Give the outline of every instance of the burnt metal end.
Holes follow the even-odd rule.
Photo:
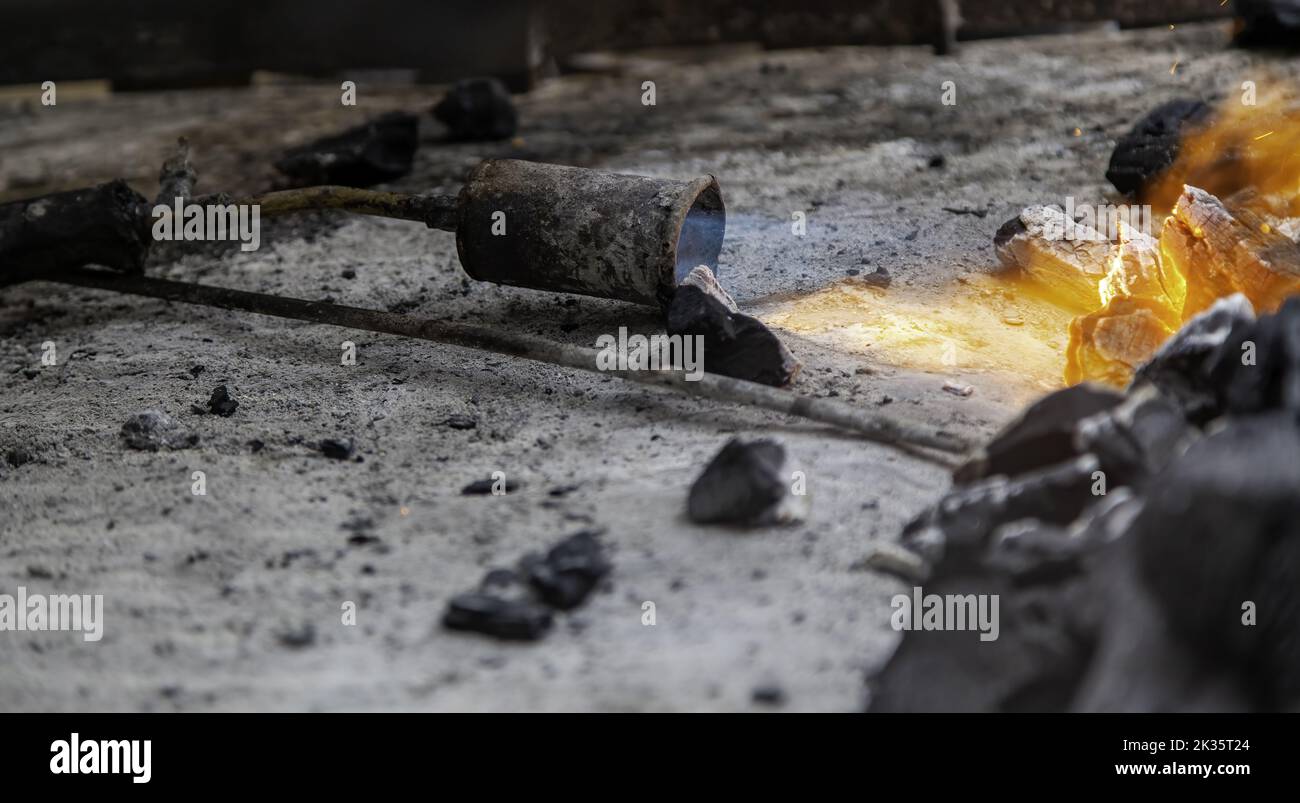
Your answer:
[[[715,274],[725,231],[725,208],[717,181],[710,175],[684,181],[599,172],[581,168],[512,160],[487,160],[472,171],[459,196],[456,236],[460,262],[471,278],[514,286],[573,293],[651,305],[666,305],[679,282],[697,265],[707,265]]]

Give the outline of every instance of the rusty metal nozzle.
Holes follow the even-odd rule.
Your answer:
[[[599,172],[588,169],[507,159],[485,161],[472,171],[458,197],[456,240],[460,263],[473,279],[529,288],[574,293],[652,305],[667,305],[679,281],[696,265],[707,265],[715,273],[725,230],[725,209],[716,179],[710,175],[684,181]]]

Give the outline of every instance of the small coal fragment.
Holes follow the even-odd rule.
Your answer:
[[[1212,385],[1216,390],[1221,411],[1237,415],[1249,415],[1275,410],[1286,410],[1300,414],[1300,297],[1290,297],[1275,314],[1262,316],[1253,322],[1236,324],[1219,348],[1210,355],[1206,368]]]
[[[299,627],[290,628],[283,630],[277,634],[277,639],[281,645],[293,649],[302,649],[310,646],[316,642],[317,633],[313,624],[307,623]]]
[[[1138,485],[1164,468],[1193,439],[1191,428],[1177,404],[1148,384],[1131,393],[1116,407],[1079,422],[1076,431],[1076,443],[1080,450],[1097,455],[1109,486]]]
[[[240,403],[230,398],[227,385],[220,385],[213,390],[206,406],[192,405],[193,412],[197,414],[205,414],[209,413],[225,417],[233,415]]]
[[[580,605],[612,567],[606,559],[596,531],[582,531],[567,538],[552,547],[545,555],[531,554],[521,559],[519,572],[499,568],[488,571],[477,590],[458,595],[451,600],[442,623],[450,629],[473,631],[504,639],[535,640],[542,637],[552,626],[552,609],[571,610]]]
[[[318,445],[319,451],[326,457],[337,460],[346,460],[352,457],[355,450],[355,446],[353,440],[349,439],[345,440],[331,438],[320,441]]]
[[[703,359],[705,371],[777,387],[790,385],[801,366],[776,335],[758,320],[742,313],[730,312],[725,305],[697,286],[683,284],[675,293],[668,311],[667,330],[672,335],[703,336]]]
[[[1147,187],[1175,161],[1181,141],[1189,128],[1194,128],[1207,120],[1210,115],[1210,107],[1199,99],[1183,98],[1166,102],[1149,113],[1118,141],[1111,157],[1106,177],[1121,193],[1141,199]]]
[[[542,605],[527,599],[509,599],[484,592],[469,592],[453,597],[443,618],[443,625],[451,630],[471,631],[508,640],[537,640],[548,632],[553,622],[551,610]]]
[[[1233,0],[1234,14],[1238,22],[1234,43],[1244,47],[1300,49],[1300,0]]]
[[[1093,473],[1101,468],[1096,456],[1086,454],[1051,467],[1022,474],[1014,478],[994,476],[955,490],[947,495],[933,508],[913,519],[903,530],[903,544],[932,560],[940,555],[947,556],[955,551],[968,553],[982,551],[994,529],[1002,525],[1030,517],[1049,524],[1066,525],[1075,520],[1096,497],[1092,491],[1094,482]]]
[[[735,313],[739,311],[738,305],[722,287],[709,267],[705,265],[699,265],[692,269],[678,286],[692,286],[701,290],[724,305],[729,312]]]
[[[887,289],[892,283],[892,278],[887,269],[881,266],[871,273],[861,276],[857,281],[864,284],[881,289]]]
[[[10,449],[5,452],[4,458],[10,467],[17,468],[28,463],[33,461],[34,457],[28,450],[20,447],[16,447]]]
[[[517,132],[517,112],[507,89],[499,80],[490,78],[476,78],[459,81],[432,109],[433,117],[448,127],[450,139],[461,141],[487,141],[512,138]]]
[[[1219,351],[1234,330],[1245,331],[1255,320],[1253,308],[1244,295],[1239,293],[1218,300],[1215,304],[1186,322],[1174,336],[1160,347],[1151,359],[1136,371],[1130,390],[1144,383],[1150,383],[1177,402],[1188,419],[1196,423],[1203,423],[1219,414],[1218,389],[1209,373],[1209,364],[1212,356]]]
[[[1016,476],[1030,470],[1041,469],[1081,455],[1074,442],[1076,425],[1084,419],[1115,407],[1123,398],[1119,393],[1101,386],[1084,383],[1052,393],[1031,404],[1013,421],[1005,427],[969,461],[954,472],[954,482],[968,483],[994,475]]]
[[[85,265],[98,265],[129,273],[141,273],[151,242],[148,226],[148,201],[120,179],[93,187],[0,204],[0,285]]]
[[[520,565],[535,591],[548,604],[561,610],[569,610],[581,604],[612,567],[605,557],[603,548],[598,538],[599,531],[582,531],[565,539],[550,549],[544,557],[536,555],[527,556]]]
[[[766,684],[754,688],[751,693],[751,698],[753,702],[762,704],[775,706],[783,704],[786,698],[784,691],[781,687],[773,684]]]
[[[161,449],[181,449],[195,446],[199,441],[199,436],[184,429],[173,419],[165,413],[155,410],[147,410],[131,416],[123,425],[120,433],[126,445],[131,448],[147,451],[157,451]]]
[[[418,142],[418,119],[415,115],[399,111],[389,113],[339,134],[324,138],[289,150],[275,164],[275,168],[298,185],[340,185],[354,187],[367,187],[404,176],[410,172]]]
[[[477,428],[477,419],[467,414],[457,414],[453,414],[443,421],[442,424],[452,429],[461,430],[467,430]]]
[[[761,525],[784,522],[797,517],[794,513],[789,491],[789,479],[785,473],[786,453],[783,445],[771,440],[757,440],[746,443],[736,437],[723,447],[694,482],[689,493],[687,509],[689,519],[700,524],[723,523],[747,525]]]
[[[461,495],[485,495],[494,494],[495,487],[500,487],[506,494],[514,492],[523,486],[519,482],[512,480],[499,481],[495,479],[489,478],[474,481],[463,487],[461,491]]]
[[[995,234],[993,244],[999,253],[1017,237],[1028,233],[1029,227],[1022,219],[1021,214],[1017,214],[1002,224]]]

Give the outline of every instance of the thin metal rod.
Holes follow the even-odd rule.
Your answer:
[[[234,197],[227,193],[216,193],[191,199],[198,177],[192,163],[190,145],[185,137],[180,137],[174,149],[164,163],[159,175],[160,189],[156,204],[170,206],[177,200],[200,205],[259,205],[259,215],[273,216],[297,212],[336,209],[355,213],[424,222],[428,227],[451,231],[456,231],[458,197],[442,195],[414,195],[331,185],[305,187],[271,192],[245,197]]]
[[[204,196],[194,199],[193,204],[215,204],[258,205],[262,216],[274,216],[297,212],[336,209],[355,213],[423,222],[429,227],[454,232],[457,226],[457,196],[431,195],[413,195],[340,186],[325,185],[271,192],[248,197],[236,198],[223,194]]]
[[[599,369],[596,350],[557,342],[509,330],[437,321],[400,314],[189,283],[81,269],[46,277],[42,280],[231,310],[235,310],[397,335],[501,354],[622,378],[637,383],[670,388],[689,395],[754,406],[817,421],[860,434],[874,441],[898,447],[923,447],[949,453],[964,453],[971,445],[954,434],[871,412],[831,399],[810,397],[756,383],[705,372],[698,381],[688,381],[683,371]]]

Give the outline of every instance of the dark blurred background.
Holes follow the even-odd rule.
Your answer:
[[[519,92],[550,71],[567,69],[573,56],[581,52],[747,41],[774,48],[854,44],[924,44],[959,39],[1055,32],[1102,23],[1134,27],[1227,17],[1232,9],[1218,0],[766,0],[612,0],[598,3],[573,0],[370,0],[364,3],[299,0],[197,4],[155,0],[0,0],[0,84],[107,78],[119,90],[243,84],[256,70],[325,77],[356,69],[408,69],[414,81],[439,82],[476,74],[497,76]]]

